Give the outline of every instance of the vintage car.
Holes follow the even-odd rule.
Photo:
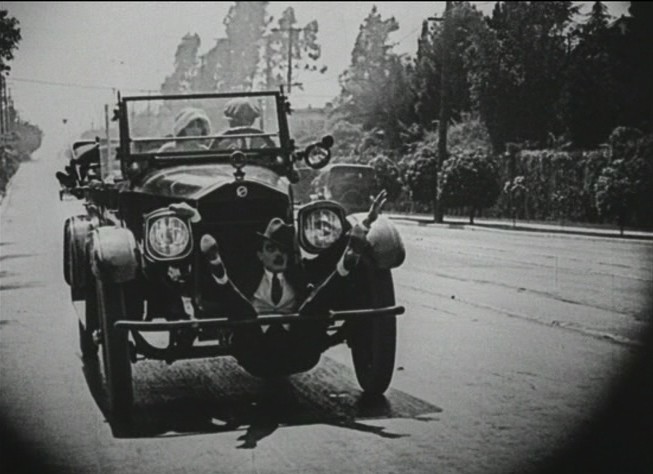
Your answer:
[[[347,163],[338,163],[325,166],[314,179],[312,185],[314,196],[318,199],[323,199],[335,201],[341,204],[347,213],[363,212],[369,208],[371,202],[370,198],[377,193],[377,184],[375,169],[370,165]]]
[[[83,358],[96,358],[101,347],[109,414],[116,420],[129,420],[133,411],[132,364],[144,359],[174,360],[234,355],[259,348],[239,347],[234,335],[248,327],[297,325],[307,332],[323,331],[330,344],[304,348],[297,354],[283,354],[289,350],[280,346],[274,354],[261,354],[260,364],[250,364],[244,368],[258,377],[278,377],[312,369],[328,346],[346,342],[351,349],[356,376],[365,394],[380,395],[388,388],[393,374],[396,342],[396,319],[405,309],[396,305],[391,270],[404,262],[403,244],[394,225],[381,214],[371,227],[361,261],[350,276],[352,290],[309,319],[298,313],[262,314],[251,320],[231,319],[228,306],[211,292],[209,269],[200,248],[200,238],[207,233],[215,238],[231,278],[237,286],[251,278],[260,234],[273,216],[295,226],[298,243],[295,252],[307,258],[323,255],[342,243],[352,225],[367,214],[349,214],[339,203],[320,199],[295,210],[292,187],[299,177],[295,168],[301,163],[317,170],[328,163],[333,139],[329,136],[298,151],[289,134],[287,115],[291,111],[283,90],[267,92],[119,97],[113,119],[119,131],[119,142],[98,138],[94,144],[85,142],[82,159],[75,155],[74,172],[57,175],[65,190],[83,199],[87,213],[68,218],[64,226],[64,276],[71,289],[72,300],[86,302],[79,321],[79,342]],[[259,115],[246,126],[233,124],[225,117],[234,100],[253,104]],[[191,134],[180,133],[179,120],[182,116],[199,117],[206,126]],[[309,286],[317,286],[336,262],[335,258],[310,277]],[[196,209],[200,219],[179,209]]]

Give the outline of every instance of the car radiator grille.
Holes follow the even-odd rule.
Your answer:
[[[263,233],[271,218],[279,217],[285,220],[288,208],[288,200],[269,198],[267,199],[256,199],[200,202],[201,221],[196,228],[197,232],[194,238],[196,242],[195,248],[200,249],[199,243],[203,234],[209,234],[217,240],[220,250],[220,254],[232,282],[240,289],[249,288],[258,283],[253,281],[261,276],[261,266],[256,253],[260,249],[261,237],[256,233]],[[220,307],[212,290],[213,284],[208,267],[203,257],[196,254],[197,270],[196,274],[202,305],[209,313]]]

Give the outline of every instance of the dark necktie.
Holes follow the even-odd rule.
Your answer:
[[[271,299],[274,305],[278,305],[281,300],[282,296],[282,287],[277,273],[273,273],[271,291]]]

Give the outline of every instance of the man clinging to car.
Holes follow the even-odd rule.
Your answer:
[[[217,241],[209,234],[202,235],[200,247],[208,265],[214,283],[212,291],[225,310],[225,315],[233,320],[256,319],[258,315],[271,314],[298,313],[306,318],[335,308],[349,289],[350,274],[354,272],[366,247],[371,245],[367,236],[387,199],[387,193],[383,190],[374,200],[367,215],[327,251],[312,260],[296,261],[296,244],[294,227],[277,217],[270,220],[264,232],[258,233],[261,243],[256,255],[261,265],[260,271],[252,273],[252,284],[247,289],[239,288],[230,280],[228,270],[223,263]],[[311,352],[320,357],[316,351],[305,350],[317,345],[328,346],[327,323],[314,323],[310,325],[278,324],[263,327],[252,325],[238,330],[234,341],[240,350],[235,354],[241,364],[252,371],[252,364],[260,364],[262,353],[276,356],[301,357],[302,353]],[[315,286],[309,284],[308,276],[319,272],[319,266],[328,269],[320,273],[325,277]],[[280,346],[292,350],[277,351]]]

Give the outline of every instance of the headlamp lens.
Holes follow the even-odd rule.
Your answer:
[[[318,249],[323,249],[329,247],[339,239],[343,231],[343,226],[338,214],[329,209],[316,209],[304,218],[302,231],[307,242],[312,246]]]
[[[169,258],[175,257],[183,253],[187,249],[190,238],[190,232],[188,226],[183,220],[175,216],[171,215],[160,217],[150,224],[148,235],[148,239],[151,249],[162,257]]]

